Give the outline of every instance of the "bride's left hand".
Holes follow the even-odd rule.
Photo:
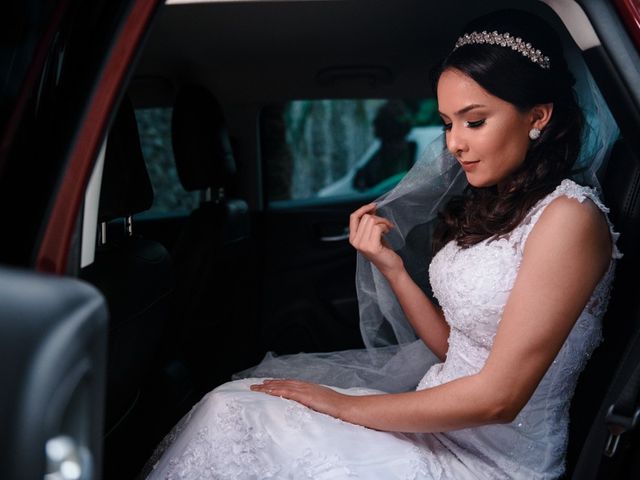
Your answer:
[[[341,419],[350,397],[323,386],[317,384],[294,380],[287,380],[269,379],[260,384],[251,385],[250,389],[256,391],[293,400],[298,402],[316,411],[330,415]]]

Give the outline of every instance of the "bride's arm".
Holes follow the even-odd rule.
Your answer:
[[[376,204],[368,204],[355,211],[350,218],[350,243],[361,253],[372,262],[381,273],[385,276],[398,300],[407,318],[418,335],[431,351],[440,359],[444,359],[448,348],[449,327],[444,318],[442,311],[433,304],[408,274],[400,257],[386,245],[382,238],[393,226],[388,220],[375,215]]]
[[[314,409],[340,418],[346,421],[380,430],[413,432],[438,432],[485,424],[512,421],[529,399],[561,347],[610,261],[611,242],[607,225],[599,210],[589,201],[582,204],[562,196],[548,206],[529,236],[517,278],[504,311],[489,358],[480,372],[433,388],[408,393],[371,395],[360,397],[343,395],[327,388],[302,382],[273,381],[251,388],[296,400]]]

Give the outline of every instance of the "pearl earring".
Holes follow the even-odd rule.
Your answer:
[[[541,134],[541,130],[536,128],[532,128],[529,132],[528,134],[530,139],[533,140],[535,140],[539,138]]]

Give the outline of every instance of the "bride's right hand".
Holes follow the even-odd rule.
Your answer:
[[[377,267],[384,276],[388,278],[404,270],[403,262],[400,256],[388,246],[383,237],[387,233],[395,227],[389,220],[375,214],[377,206],[374,202],[361,207],[350,215],[349,230],[349,240],[351,245],[355,248]]]

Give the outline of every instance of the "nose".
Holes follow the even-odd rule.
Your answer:
[[[446,141],[448,150],[457,158],[461,158],[464,152],[468,150],[468,146],[464,137],[462,130],[452,125],[446,136]]]

